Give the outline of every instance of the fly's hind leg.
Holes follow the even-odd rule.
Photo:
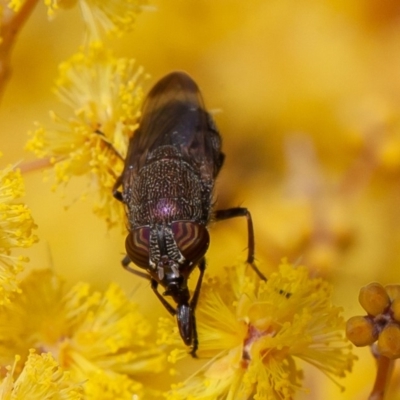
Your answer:
[[[254,261],[255,247],[255,243],[253,225],[251,215],[247,208],[237,207],[224,210],[219,210],[215,211],[214,216],[215,220],[218,221],[238,217],[246,217],[247,221],[248,241],[248,251],[247,258],[246,262],[250,265],[259,277],[263,280],[267,280],[266,278],[257,267]]]

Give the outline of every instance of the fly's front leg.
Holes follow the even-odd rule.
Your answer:
[[[200,262],[198,266],[200,273],[196,286],[193,296],[190,303],[190,306],[192,310],[192,323],[193,341],[193,345],[192,349],[190,353],[192,357],[196,357],[196,352],[198,348],[198,337],[196,324],[195,311],[199,297],[203,278],[205,270],[206,264],[204,257]]]
[[[151,278],[151,287],[153,291],[157,297],[169,313],[173,316],[175,316],[177,312],[175,308],[168,303],[163,296],[159,293],[157,289],[158,287],[158,282],[155,280]]]
[[[193,296],[191,300],[190,305],[194,311],[196,308],[199,296],[203,278],[206,266],[205,258],[202,258],[198,266],[200,273],[196,286]]]
[[[131,267],[129,264],[132,262],[127,254],[122,260],[121,263],[124,269],[129,272],[135,275],[145,279],[150,280],[151,279],[149,275],[147,273],[143,272]]]
[[[254,262],[255,245],[253,225],[251,215],[247,208],[237,207],[224,210],[219,210],[215,211],[214,216],[215,220],[218,221],[238,217],[246,217],[247,221],[248,239],[248,253],[246,262],[251,265],[253,269],[262,280],[266,280],[266,278],[259,270],[256,266]]]
[[[157,297],[163,305],[172,316],[176,316],[176,311],[165,299],[157,290],[158,286],[158,282],[150,277],[149,275],[143,272],[137,270],[133,268],[129,265],[131,262],[130,258],[126,255],[123,259],[122,261],[122,265],[124,269],[138,276],[146,279],[151,281],[151,287],[154,293],[155,293]]]

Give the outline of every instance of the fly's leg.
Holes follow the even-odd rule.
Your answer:
[[[157,291],[158,283],[156,280],[152,279],[151,280],[151,287],[153,291],[157,297],[169,313],[173,316],[175,316],[177,312],[175,308],[169,304],[167,300]]]
[[[146,273],[137,270],[133,268],[129,265],[131,262],[130,258],[126,255],[121,262],[124,269],[138,276],[146,279],[151,281],[151,287],[153,291],[156,295],[157,297],[171,315],[174,316],[176,315],[176,311],[174,307],[172,307],[158,291],[157,289],[158,285],[158,282],[153,279]]]
[[[121,155],[115,148],[105,135],[103,132],[98,129],[94,131],[94,132],[100,136],[101,136],[105,145],[120,159],[124,162],[124,158]],[[122,202],[123,202],[122,192],[121,192],[117,189],[121,186],[122,182],[122,176],[119,176],[116,180],[116,181],[113,187],[113,197]]]
[[[113,187],[113,194],[114,198],[121,202],[124,202],[122,192],[119,190],[118,189],[122,184],[123,177],[122,175],[117,178],[115,183]]]
[[[123,161],[124,161],[124,159],[121,155],[115,148],[113,145],[105,135],[103,132],[98,129],[97,129],[93,132],[99,135],[102,139],[104,143],[117,157]]]
[[[135,275],[145,279],[150,280],[151,279],[149,275],[147,273],[143,272],[140,271],[134,268],[133,268],[129,265],[131,262],[131,261],[127,254],[122,260],[121,263],[124,269],[129,272]]]
[[[263,280],[267,280],[266,278],[260,271],[256,266],[254,262],[255,245],[253,225],[251,215],[247,208],[237,207],[224,210],[219,210],[215,211],[214,216],[215,220],[218,221],[238,217],[246,217],[247,221],[248,241],[248,253],[246,262],[251,265],[251,266],[258,276]]]
[[[194,309],[196,308],[199,296],[203,278],[206,266],[205,258],[203,258],[200,262],[198,266],[200,273],[196,286],[193,296],[190,303],[190,306]]]
[[[190,306],[192,310],[192,323],[193,341],[193,345],[192,349],[190,353],[194,359],[196,356],[196,352],[198,348],[198,337],[196,324],[195,311],[199,297],[203,278],[205,270],[206,264],[204,257],[200,262],[198,266],[200,273],[196,286],[193,296],[190,303]]]

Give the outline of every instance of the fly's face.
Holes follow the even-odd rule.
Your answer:
[[[168,290],[169,286],[176,284],[181,277],[186,281],[189,275],[198,262],[204,257],[209,245],[209,234],[205,226],[193,221],[176,221],[168,225],[145,226],[133,229],[126,238],[125,246],[130,260],[138,266],[148,271],[155,280]]]

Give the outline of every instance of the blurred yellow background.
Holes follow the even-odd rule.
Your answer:
[[[291,262],[307,265],[313,275],[322,275],[334,284],[334,303],[344,306],[346,316],[362,313],[357,300],[359,287],[375,280],[383,284],[399,282],[400,240],[400,3],[392,0],[314,1],[275,0],[246,2],[234,0],[159,0],[152,2],[138,18],[132,33],[120,38],[108,38],[106,42],[119,56],[135,58],[151,76],[146,89],[171,70],[184,70],[194,77],[202,90],[207,108],[215,112],[215,119],[223,137],[226,162],[216,185],[217,208],[248,207],[253,216],[256,238],[256,254],[261,270],[268,274],[284,256]],[[31,259],[29,268],[51,267],[72,283],[84,280],[103,290],[111,280],[117,282],[140,303],[143,311],[154,321],[165,312],[145,282],[123,270],[120,261],[124,253],[124,228],[108,231],[104,222],[93,215],[91,200],[82,201],[78,199],[86,184],[84,179],[75,179],[64,191],[50,192],[51,182],[43,183],[42,171],[25,174],[26,200],[38,225],[39,243],[25,252]],[[48,122],[48,110],[62,110],[51,90],[59,64],[76,51],[82,42],[84,26],[77,8],[60,12],[49,22],[44,4],[39,4],[19,36],[12,55],[12,76],[6,87],[0,107],[0,166],[35,159],[23,150],[34,121]],[[343,393],[319,372],[307,371],[305,386],[312,388],[312,399],[366,399],[374,378],[374,364],[367,348],[356,351],[361,358],[351,376],[341,382],[349,388]],[[211,229],[211,247],[208,253],[209,274],[217,273],[223,267],[245,258],[246,223],[240,220],[214,224]],[[399,399],[398,386],[394,381],[388,399]]]

